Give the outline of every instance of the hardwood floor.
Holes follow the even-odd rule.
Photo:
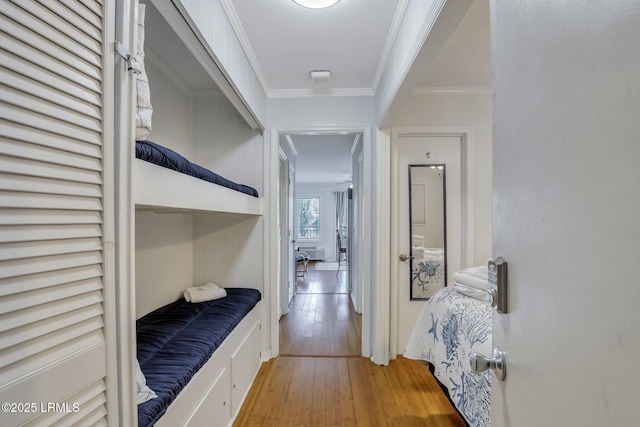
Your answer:
[[[309,262],[306,274],[302,277],[297,277],[297,293],[348,293],[348,273],[342,268],[339,272],[328,270],[315,270],[316,262]]]
[[[320,356],[348,356],[361,355],[361,336],[362,324],[361,315],[355,312],[350,296],[347,292],[347,272],[341,271],[337,275],[335,271],[322,271],[314,270],[314,265],[310,262],[306,276],[298,279],[298,285],[297,294],[290,305],[288,314],[282,317],[280,324],[280,355]]]
[[[426,366],[418,362],[402,358],[394,360],[386,367],[374,365],[369,359],[361,357],[361,316],[354,311],[347,289],[347,272],[317,271],[310,262],[307,274],[298,280],[298,288],[287,315],[280,320],[280,356],[262,365],[251,389],[233,425],[238,427],[251,426],[297,426],[322,427],[331,426],[358,427],[407,426],[465,427]]]
[[[284,355],[327,356],[349,356],[361,354],[361,316],[354,311],[348,294],[299,294],[294,297],[288,314],[280,320],[280,353]]]
[[[233,426],[361,426],[410,426],[463,427],[464,425],[430,373],[428,367],[412,360],[401,358],[394,360],[387,366],[377,366],[367,359],[361,357],[353,358],[280,357],[263,364]]]

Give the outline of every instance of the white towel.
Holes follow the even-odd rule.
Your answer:
[[[191,301],[189,302],[195,303],[214,300],[226,297],[227,295],[225,288],[218,288],[216,289],[202,289],[196,290],[191,292]]]
[[[220,289],[218,285],[215,284],[210,282],[205,285],[200,286],[196,287],[191,287],[187,288],[184,292],[184,297],[187,302],[195,302],[193,301],[192,300],[192,294],[195,293],[201,293],[201,291],[208,291],[218,289]]]
[[[458,292],[481,301],[487,301],[487,291],[482,289],[477,288],[465,285],[455,281],[453,288]]]
[[[425,257],[425,251],[424,247],[414,247],[413,249],[413,253],[414,259],[424,259]]]
[[[420,235],[412,235],[412,244],[415,248],[416,247],[424,246],[424,237]]]
[[[488,288],[488,270],[486,266],[479,267],[475,267],[459,271],[454,273],[453,277],[455,281],[463,285],[483,290],[486,292]]]

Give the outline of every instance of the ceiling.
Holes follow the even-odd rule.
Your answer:
[[[319,10],[300,7],[290,0],[221,0],[230,17],[260,81],[269,97],[328,95],[374,95],[400,20],[404,13],[408,0],[342,0],[333,7]],[[487,88],[491,86],[489,0],[475,0],[458,26],[429,67],[424,71],[423,88]],[[289,135],[298,152],[296,174],[296,182],[344,182],[351,178],[351,148],[355,135],[296,135]],[[310,71],[331,69],[332,77],[328,83],[314,83],[309,76]]]
[[[350,184],[352,180],[352,164],[351,149],[358,134],[348,134],[316,135],[307,135],[299,134],[290,136],[297,152],[296,161],[296,184],[321,183]]]
[[[342,0],[332,7],[324,9],[310,9],[302,7],[289,0],[222,0],[228,10],[230,5],[235,11],[237,19],[234,26],[239,33],[250,60],[268,96],[291,96],[313,94],[352,94],[373,95],[373,89],[384,65],[386,43],[392,41],[393,32],[392,24],[399,4],[403,12],[407,0]],[[309,73],[313,70],[330,70],[333,76],[328,83],[313,83]],[[238,31],[238,22],[243,31]]]

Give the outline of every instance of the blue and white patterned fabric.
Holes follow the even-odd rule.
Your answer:
[[[490,355],[492,350],[491,336],[492,330],[492,309],[487,303],[464,295],[451,288],[443,288],[434,294],[426,303],[413,329],[404,356],[408,358],[429,361],[434,366],[434,375],[448,390],[452,402],[468,424],[474,427],[490,427],[490,417],[491,377],[490,370],[478,375],[470,370],[469,354],[473,352]]]
[[[411,299],[428,299],[438,290],[445,286],[444,257],[444,250],[441,248],[414,248],[413,253],[415,257],[412,263],[411,282]]]

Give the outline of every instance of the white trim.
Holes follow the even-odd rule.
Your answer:
[[[298,152],[292,139],[290,135],[286,133],[285,137],[295,157],[296,156],[298,155]]]
[[[135,212],[133,200],[132,166],[135,155],[134,147],[135,133],[134,93],[135,78],[128,72],[121,61],[115,61],[115,102],[116,108],[115,141],[115,191],[116,209],[115,213],[116,253],[116,279],[115,290],[116,318],[114,323],[117,330],[115,345],[118,352],[117,381],[107,386],[111,388],[117,388],[119,409],[116,419],[109,422],[118,425],[136,425],[137,421],[135,374],[136,341],[135,282]],[[137,29],[137,9],[134,2],[116,2],[116,36],[126,46],[133,46]]]
[[[278,149],[279,157],[281,160],[287,161],[287,156],[283,149],[279,145]]]
[[[391,142],[388,128],[384,130],[377,129],[376,142],[376,203],[374,207],[376,214],[375,225],[375,238],[374,247],[378,252],[373,254],[376,260],[375,271],[377,281],[377,285],[373,293],[375,297],[375,305],[372,309],[374,314],[373,322],[373,329],[375,333],[372,340],[372,360],[376,363],[382,365],[388,365],[390,358],[390,342],[391,338],[390,325],[390,267],[391,263],[390,252],[390,221],[391,205],[389,201],[391,196],[390,189],[390,182],[391,170],[390,166]]]
[[[268,93],[269,91],[268,84],[265,77],[259,62],[251,45],[245,31],[240,19],[234,6],[232,0],[219,0],[239,41],[250,65],[255,73],[257,79],[261,86],[264,93]]]
[[[276,89],[267,91],[267,98],[302,98],[307,97],[330,96],[334,97],[343,96],[351,97],[360,96],[375,96],[375,91],[371,88],[331,88],[322,91],[313,89]]]
[[[118,368],[118,360],[120,356],[118,343],[119,329],[117,325],[119,316],[116,289],[118,277],[116,268],[118,252],[115,243],[117,239],[117,212],[116,208],[118,192],[115,165],[118,153],[114,143],[116,136],[116,124],[119,104],[116,98],[116,84],[115,59],[109,48],[109,42],[116,38],[116,5],[112,2],[108,2],[103,5],[104,21],[102,59],[103,63],[102,112],[102,140],[103,160],[102,164],[103,198],[103,207],[101,212],[103,216],[102,238],[103,246],[103,260],[102,267],[104,271],[103,280],[104,306],[104,324],[106,363],[106,381],[107,387],[105,391],[108,411],[105,417],[108,425],[114,425],[119,424],[121,411],[130,412],[130,405],[123,406],[119,400],[120,391],[117,385],[120,374]]]
[[[398,146],[397,142],[401,137],[422,136],[448,136],[461,137],[461,197],[462,201],[461,210],[462,215],[461,234],[462,238],[461,247],[461,268],[471,267],[474,262],[475,248],[475,180],[474,157],[475,141],[473,128],[466,126],[400,126],[392,128],[391,137],[391,153],[389,158],[393,160],[398,158],[397,150]],[[391,263],[391,292],[390,299],[391,303],[390,322],[389,328],[390,332],[390,357],[394,359],[397,355],[398,323],[398,284],[395,279],[397,275],[397,263]],[[393,210],[397,211],[398,201],[397,192],[393,192],[389,200]],[[397,225],[391,224],[392,234],[398,238]],[[388,259],[394,259],[399,255],[395,251],[390,254]],[[388,170],[389,175],[386,175],[386,179],[391,182],[390,170]],[[393,214],[394,219],[399,215]]]
[[[445,94],[474,95],[492,95],[492,87],[420,87],[415,89],[412,95],[422,95]]]
[[[391,105],[396,97],[413,64],[418,56],[430,33],[439,15],[446,3],[446,0],[436,0],[425,17],[423,22],[404,59],[394,79],[389,86],[389,91],[381,104],[380,110],[376,117],[376,122],[379,126],[390,109]],[[385,71],[388,69],[385,66]]]
[[[269,324],[269,331],[265,337],[270,346],[270,355],[276,358],[279,354],[279,320],[277,315],[278,299],[277,292],[273,292],[273,284],[277,284],[277,272],[273,270],[277,265],[277,241],[275,221],[277,213],[271,196],[277,189],[278,148],[280,135],[293,134],[339,134],[346,132],[363,133],[363,174],[362,191],[367,205],[362,207],[364,218],[363,229],[364,239],[373,235],[372,220],[372,197],[374,190],[372,186],[372,153],[375,148],[372,143],[372,127],[368,125],[340,125],[318,126],[311,126],[271,128],[270,142],[265,144],[265,199],[264,214],[265,228],[265,249],[264,253],[265,273],[265,299],[269,301],[270,307],[265,313],[265,324]],[[378,286],[372,276],[373,255],[373,242],[364,240],[360,246],[363,253],[361,269],[362,275],[362,283],[371,285],[362,287],[363,306],[362,329],[362,356],[371,357],[371,342],[374,337],[371,321],[371,295],[373,287]]]
[[[269,327],[264,335],[266,353],[273,357],[279,356],[279,316],[278,312],[279,298],[278,291],[279,287],[278,278],[278,247],[277,224],[277,194],[279,159],[278,153],[279,143],[279,132],[272,126],[270,138],[265,134],[264,154],[263,158],[264,164],[264,181],[265,185],[263,190],[265,203],[264,208],[264,237],[265,241],[264,260],[264,285],[263,289],[265,300],[269,302],[268,309],[263,310],[263,323]]]
[[[350,150],[350,154],[353,156],[357,148],[360,138],[361,134],[359,133],[357,133],[354,138],[354,140],[352,146]]]
[[[399,0],[383,49],[382,54],[381,54],[372,85],[374,92],[377,92],[377,90],[384,72],[399,29],[404,17],[409,1],[410,0]]]

